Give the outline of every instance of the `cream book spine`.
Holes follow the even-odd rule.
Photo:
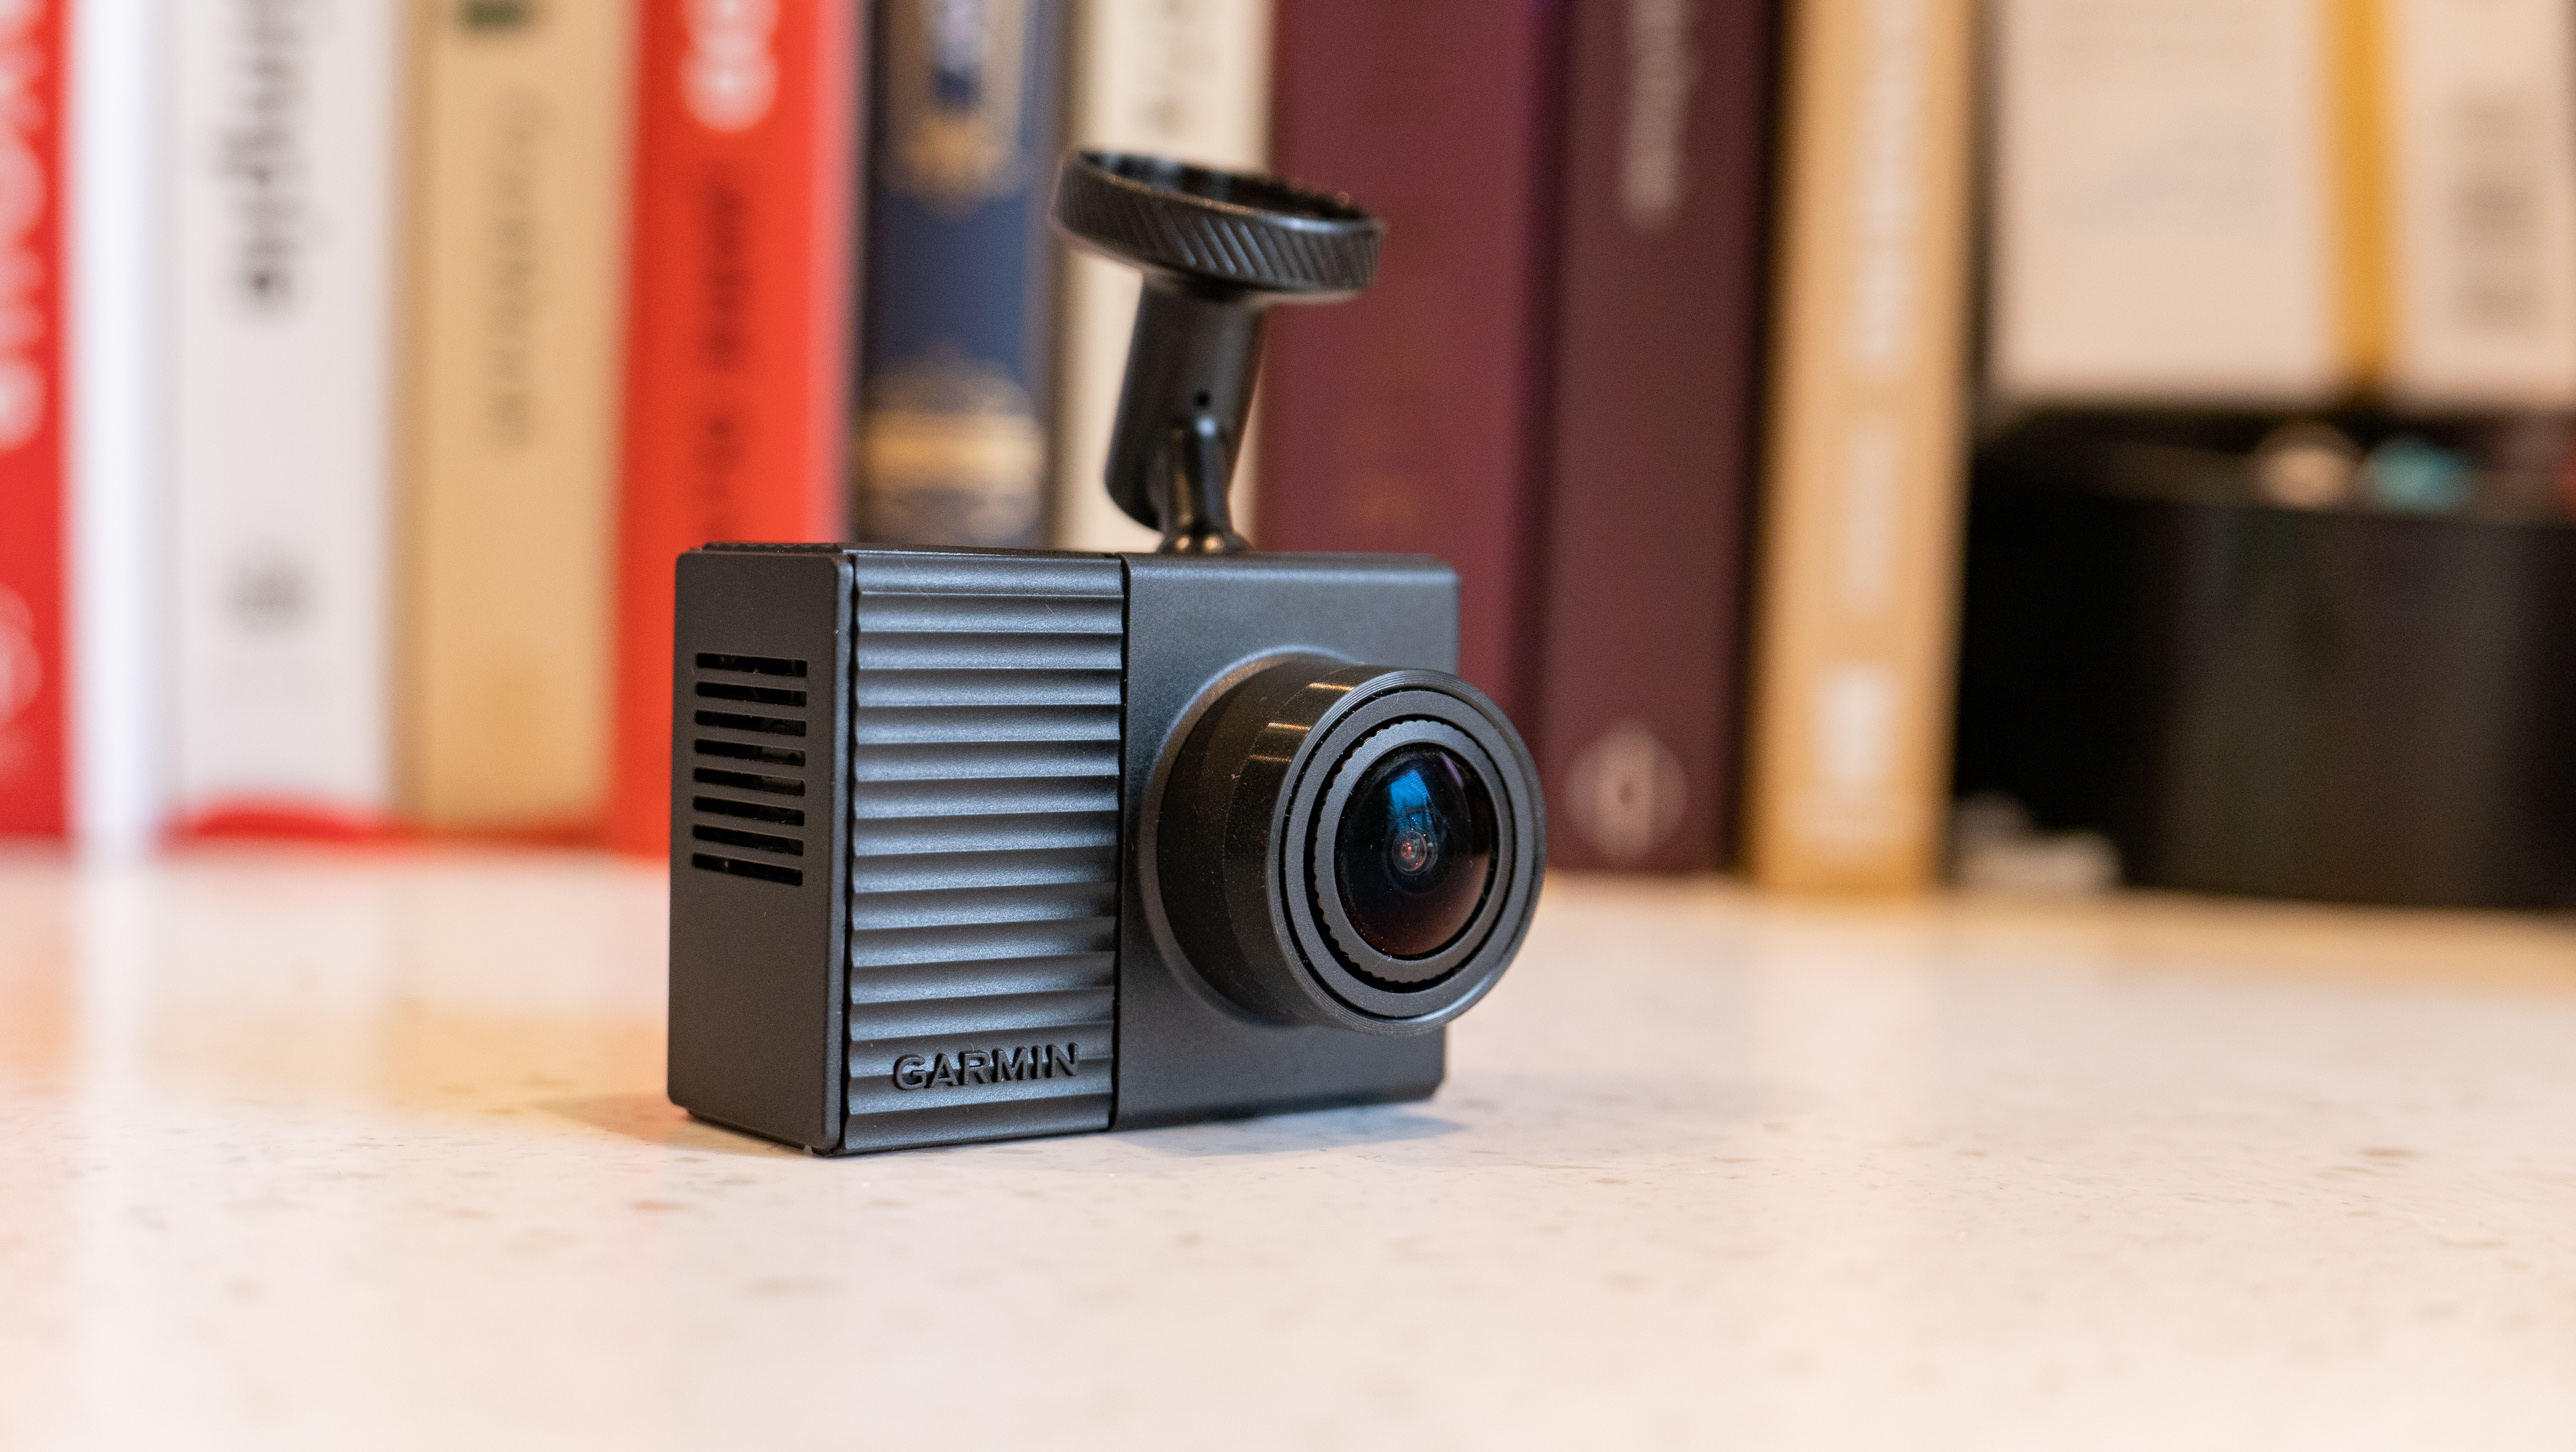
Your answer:
[[[2337,225],[2331,171],[2330,54],[2322,0],[2002,0],[1993,8],[1993,206],[1989,378],[1998,397],[2014,403],[2258,401],[2294,405],[2326,401],[2348,382],[2331,259]]]
[[[1269,0],[1076,0],[1071,15],[1070,142],[1078,147],[1155,153],[1230,169],[1262,170],[1267,166],[1273,8]],[[1135,270],[1078,252],[1068,255],[1064,283],[1054,535],[1060,548],[1106,551],[1152,551],[1159,535],[1125,516],[1105,494],[1102,477],[1140,286]],[[1239,529],[1253,517],[1253,451],[1239,447],[1232,513]]]
[[[2393,403],[2414,409],[2576,408],[2576,103],[2576,12],[2563,0],[2376,0],[2387,181],[2389,268],[2387,391]]]
[[[1965,465],[1963,432],[1973,45],[1971,0],[1799,0],[1790,7],[1769,455],[1766,461],[1745,843],[1752,875],[1766,887],[1887,893],[1924,888],[1936,878],[1947,796],[1953,655]]]
[[[390,6],[329,0],[209,0],[171,7],[172,185],[169,299],[174,327],[170,389],[175,671],[174,809],[183,828],[238,816],[308,818],[333,825],[376,825],[392,812],[392,373],[401,82],[399,13]]]
[[[633,13],[623,0],[417,0],[411,11],[415,103],[405,353],[404,492],[397,782],[406,814],[433,829],[543,831],[590,828],[605,806],[611,683],[612,547]]]

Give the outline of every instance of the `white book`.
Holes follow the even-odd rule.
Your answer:
[[[171,6],[170,277],[175,629],[174,805],[183,822],[230,810],[281,811],[369,823],[391,811],[391,647],[392,385],[403,7],[377,0],[188,0]]]
[[[68,267],[71,627],[70,714],[72,835],[84,850],[111,857],[135,854],[155,844],[165,822],[167,667],[163,622],[164,508],[161,467],[167,451],[158,394],[165,333],[158,261],[165,211],[161,185],[165,113],[160,49],[165,23],[179,0],[81,0],[70,12]]]
[[[2424,408],[2576,407],[2576,106],[2576,20],[2565,0],[2384,0],[2381,6],[2392,262],[2387,390],[2398,403]]]
[[[1072,10],[1071,144],[1082,148],[1147,152],[1234,170],[1262,170],[1268,161],[1272,0],[1076,0]],[[1102,485],[1110,432],[1123,376],[1140,284],[1135,270],[1079,252],[1069,258],[1063,295],[1054,538],[1061,548],[1108,551],[1152,550],[1159,537],[1115,507]],[[1238,529],[1247,529],[1252,511],[1252,448],[1239,447],[1232,511]]]
[[[2002,0],[1995,8],[1992,255],[1989,372],[1995,394],[2014,403],[2259,401],[2295,405],[2327,400],[2349,382],[2334,280],[2335,214],[2328,162],[2333,145],[2325,7],[2314,0]]]

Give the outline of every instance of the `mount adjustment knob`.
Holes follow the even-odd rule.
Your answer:
[[[1267,177],[1205,168],[1153,156],[1076,150],[1060,163],[1053,215],[1057,227],[1072,243],[1143,271],[1145,278],[1105,474],[1108,491],[1127,515],[1162,532],[1165,552],[1226,553],[1249,547],[1230,524],[1229,488],[1256,380],[1263,320],[1269,304],[1340,301],[1365,290],[1374,279],[1386,223],[1349,200]]]

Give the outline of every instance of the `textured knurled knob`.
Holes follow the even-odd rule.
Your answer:
[[[1359,292],[1372,282],[1386,224],[1344,198],[1311,191],[1278,180],[1199,168],[1157,157],[1099,152],[1068,152],[1060,167],[1055,206],[1056,222],[1074,241],[1129,264],[1209,285],[1285,295],[1282,300],[1322,301]]]

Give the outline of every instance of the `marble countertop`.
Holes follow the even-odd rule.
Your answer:
[[[2073,905],[1965,898],[1863,908],[1762,898],[1725,885],[1556,881],[1520,965],[1453,1033],[1451,1081],[1427,1104],[826,1162],[691,1123],[661,1097],[661,875],[584,856],[234,853],[114,870],[0,856],[0,1447],[1355,1447],[2569,1448],[2576,1445],[2576,922],[2121,898]]]

